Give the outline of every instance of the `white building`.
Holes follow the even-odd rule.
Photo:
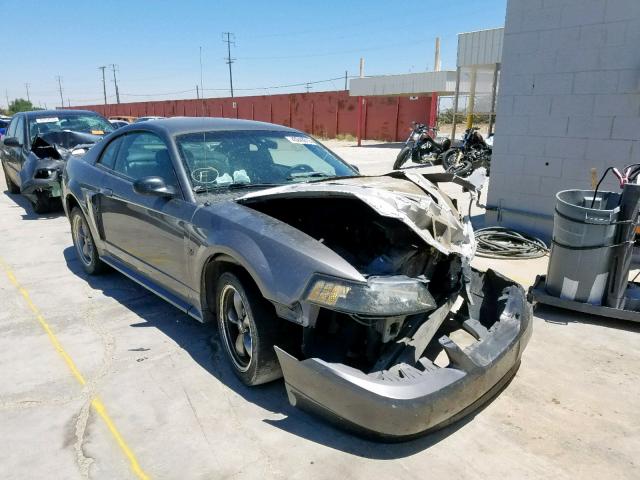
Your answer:
[[[500,87],[497,104],[496,131],[487,204],[489,208],[486,218],[488,224],[498,224],[548,236],[551,232],[556,193],[562,189],[591,188],[591,169],[595,168],[600,176],[608,165],[621,167],[630,163],[640,162],[640,0],[508,0],[501,66]],[[607,188],[617,188],[613,181],[608,181]]]

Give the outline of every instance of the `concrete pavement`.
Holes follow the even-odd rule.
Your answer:
[[[318,479],[421,478],[638,478],[640,442],[640,327],[545,309],[537,310],[533,335],[518,372],[507,388],[482,410],[445,430],[410,442],[389,445],[369,442],[341,431],[288,405],[282,381],[251,389],[239,383],[228,368],[214,328],[196,322],[118,273],[89,278],[83,273],[72,249],[69,223],[61,213],[38,217],[22,197],[7,194],[3,180],[0,187],[0,310],[0,469],[3,478],[153,478],[162,479],[285,478]],[[381,171],[393,162],[397,149],[377,147],[360,149],[338,144],[339,153],[367,173]],[[511,262],[479,260],[524,282],[545,270],[544,260]],[[51,335],[86,381],[79,382]],[[92,403],[97,397],[104,407],[112,426]]]

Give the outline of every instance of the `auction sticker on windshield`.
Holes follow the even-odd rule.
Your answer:
[[[45,117],[41,118],[37,118],[35,119],[36,123],[40,124],[41,123],[54,123],[59,121],[59,118],[57,117]]]
[[[286,136],[284,137],[292,143],[299,144],[315,144],[315,141],[309,137],[301,136]]]

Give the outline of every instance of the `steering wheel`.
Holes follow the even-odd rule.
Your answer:
[[[204,185],[214,184],[219,175],[218,170],[213,167],[201,167],[193,170],[190,174],[191,177],[194,181]]]
[[[289,172],[290,174],[299,172],[302,173],[308,172],[312,172],[314,171],[312,167],[306,164],[298,164],[291,167],[291,168]]]

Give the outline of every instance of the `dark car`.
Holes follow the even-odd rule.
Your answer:
[[[8,119],[0,118],[0,139],[6,134],[6,130],[10,122],[10,119]]]
[[[104,118],[94,112],[77,110],[27,111],[14,115],[0,144],[0,159],[8,188],[11,193],[22,193],[31,201],[37,213],[44,213],[55,207],[58,202],[61,192],[60,183],[62,170],[67,159],[72,156],[82,156],[95,143],[114,130],[113,126]]]
[[[242,120],[198,118],[176,118],[129,125],[118,130],[83,156],[69,159],[63,179],[64,207],[71,223],[72,237],[80,263],[88,274],[97,274],[108,264],[201,322],[216,320],[224,350],[234,372],[246,385],[257,385],[283,376],[291,403],[326,416],[340,424],[374,436],[403,439],[445,425],[487,401],[514,374],[531,331],[531,309],[522,287],[492,271],[481,273],[468,266],[476,245],[471,227],[436,183],[452,181],[471,191],[475,186],[450,174],[422,175],[405,171],[367,178],[305,133],[276,125]],[[449,334],[466,331],[467,344],[457,344]]]

